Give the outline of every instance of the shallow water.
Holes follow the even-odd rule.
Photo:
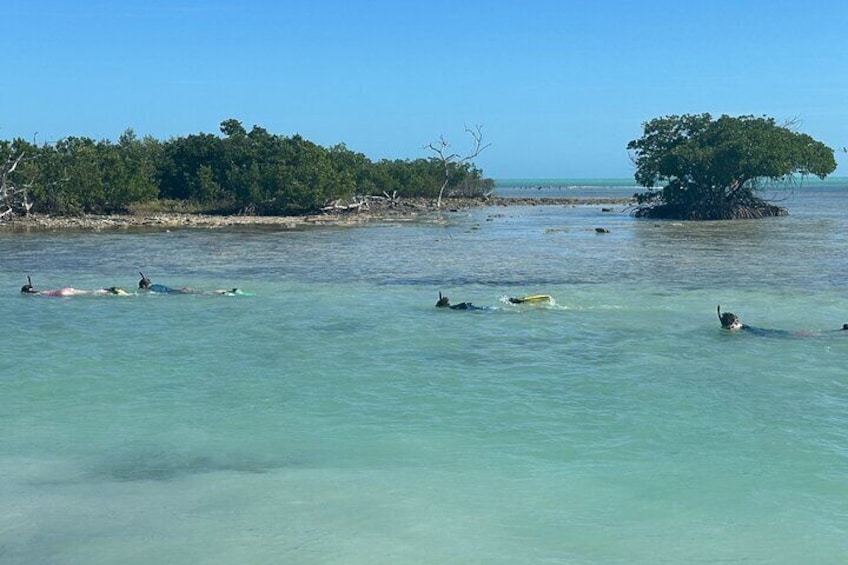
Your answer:
[[[687,223],[638,221],[619,208],[607,214],[598,206],[486,208],[444,215],[443,221],[284,231],[253,229],[132,233],[0,235],[0,298],[7,338],[0,365],[0,562],[13,564],[128,563],[662,563],[743,561],[753,563],[843,562],[848,552],[848,334],[835,330],[848,320],[845,298],[848,187],[830,185],[794,194],[789,217],[749,222]],[[21,297],[17,292],[28,273],[40,287],[135,285],[139,267],[156,282],[205,288],[243,288],[253,296]],[[767,337],[721,331],[714,311],[718,303],[754,326],[815,333]],[[441,311],[433,308],[438,292],[488,309],[471,312]],[[555,305],[509,306],[501,297],[541,292],[555,296]]]

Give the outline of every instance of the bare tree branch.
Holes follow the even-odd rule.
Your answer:
[[[443,165],[444,169],[444,180],[440,189],[437,201],[437,208],[441,208],[441,203],[444,192],[448,185],[450,180],[450,171],[451,165],[468,162],[476,157],[485,149],[491,145],[490,143],[483,144],[482,126],[477,125],[473,128],[466,126],[465,131],[472,136],[474,143],[473,149],[469,153],[464,156],[456,152],[446,153],[450,145],[444,138],[444,136],[440,136],[438,142],[429,144],[425,147],[434,152]]]
[[[0,216],[0,220],[13,215],[16,206],[22,210],[25,216],[33,206],[28,199],[27,193],[28,185],[19,188],[11,179],[9,175],[13,174],[24,157],[26,155],[22,152],[19,154],[9,156],[0,173],[0,205],[7,208]]]

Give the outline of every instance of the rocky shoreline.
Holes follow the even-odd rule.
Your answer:
[[[0,232],[77,230],[92,231],[139,229],[160,230],[191,228],[215,229],[237,226],[267,226],[282,229],[294,229],[310,226],[347,226],[376,222],[425,220],[444,221],[444,214],[482,206],[577,206],[586,205],[609,206],[625,206],[631,204],[631,199],[521,198],[490,197],[486,199],[452,198],[443,200],[441,208],[437,208],[432,199],[400,199],[393,201],[368,201],[367,205],[354,209],[341,208],[318,214],[298,216],[213,215],[169,212],[154,213],[68,216],[54,216],[37,214],[0,221]]]

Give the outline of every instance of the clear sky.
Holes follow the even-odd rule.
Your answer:
[[[373,159],[429,157],[424,147],[443,136],[457,152],[468,152],[473,144],[464,127],[480,125],[489,147],[474,161],[492,178],[592,178],[631,177],[634,170],[626,150],[627,141],[640,137],[643,122],[662,115],[692,113],[771,115],[779,121],[799,118],[800,130],[836,149],[848,145],[848,3],[843,0],[706,1],[656,0],[583,1],[557,0],[432,0],[411,2],[400,0],[225,1],[221,0],[3,0],[0,42],[5,56],[0,101],[0,139],[22,137],[44,143],[72,135],[115,140],[127,128],[162,140],[194,133],[218,133],[220,122],[231,117],[281,135],[299,134],[324,146],[340,143]],[[848,176],[848,154],[838,151],[836,176]]]

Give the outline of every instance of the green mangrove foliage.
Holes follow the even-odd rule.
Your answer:
[[[704,220],[755,218],[787,214],[785,210],[761,198],[757,193],[766,186],[788,181],[796,175],[812,175],[823,178],[835,170],[836,163],[833,150],[808,135],[795,132],[785,126],[778,126],[772,118],[748,116],[734,117],[724,115],[715,120],[707,113],[698,115],[674,115],[654,119],[644,124],[643,136],[626,147],[635,154],[636,182],[650,190],[634,195],[639,205],[634,215],[653,218]]]
[[[350,150],[343,144],[325,148],[297,135],[287,136],[275,135],[256,125],[248,132],[237,119],[228,119],[220,124],[221,135],[202,133],[161,141],[148,137],[139,140],[132,130],[125,131],[116,142],[76,137],[65,138],[53,144],[38,145],[19,139],[0,142],[0,158],[7,163],[4,176],[10,187],[26,188],[27,208],[8,200],[7,207],[18,213],[35,212],[55,214],[124,213],[136,206],[166,202],[190,205],[192,209],[218,213],[297,214],[313,212],[334,201],[360,196],[390,194],[400,197],[437,198],[445,178],[444,164],[436,158],[408,160],[382,160],[374,162],[364,155]],[[471,163],[458,163],[451,168],[448,195],[476,197],[492,189],[493,182]]]
[[[68,137],[54,144],[37,146],[18,139],[9,144],[11,151],[23,157],[21,165],[15,172],[18,183],[28,187],[28,195],[32,202],[32,211],[57,214],[101,213],[123,211],[132,203],[158,198],[157,167],[161,145],[151,138],[137,139],[132,130],[126,130],[117,143],[105,140],[97,142],[87,138]]]

